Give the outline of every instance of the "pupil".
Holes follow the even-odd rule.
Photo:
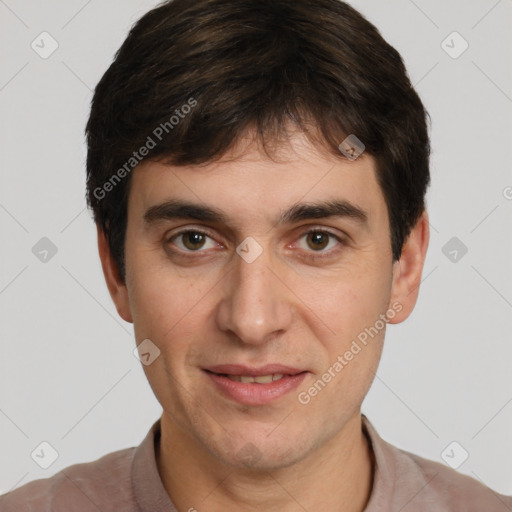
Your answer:
[[[326,246],[327,238],[325,234],[316,232],[310,235],[313,243],[316,247],[317,249],[320,248],[320,249],[325,247]]]
[[[194,249],[199,247],[196,246],[201,246],[203,241],[204,236],[200,233],[194,232],[190,232],[185,238],[186,243],[185,245],[189,248]]]

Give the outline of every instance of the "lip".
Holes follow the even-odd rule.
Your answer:
[[[203,371],[221,394],[241,404],[258,406],[268,404],[277,400],[297,388],[301,383],[309,372],[295,368],[276,364],[271,364],[260,367],[251,367],[239,365],[226,364],[228,365],[219,365],[203,369]],[[264,384],[258,383],[244,383],[231,380],[225,375],[242,375],[261,376],[271,374],[283,374],[283,377],[279,380]]]
[[[204,368],[206,370],[218,374],[253,376],[259,376],[272,374],[295,375],[303,372],[304,370],[278,364],[269,364],[259,367],[253,367],[244,365],[232,364],[223,364],[225,365],[220,365]]]

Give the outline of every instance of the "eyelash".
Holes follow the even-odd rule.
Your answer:
[[[329,257],[338,252],[342,247],[346,245],[346,242],[343,238],[327,229],[323,228],[313,228],[304,232],[300,235],[299,240],[308,235],[316,233],[320,233],[325,234],[337,241],[339,245],[338,248],[331,249],[328,251],[307,251],[311,252],[310,259],[317,260]],[[194,233],[203,235],[213,239],[210,233],[198,228],[196,229],[187,229],[174,234],[166,240],[168,244],[179,237],[189,233]],[[184,251],[181,249],[176,250],[174,249],[169,249],[174,253],[180,255],[207,252],[203,250],[191,251]]]

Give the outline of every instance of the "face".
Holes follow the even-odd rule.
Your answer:
[[[311,146],[302,135],[295,134],[280,152],[278,164],[262,155],[255,144],[249,141],[236,158],[198,167],[177,167],[146,161],[133,171],[129,202],[125,251],[126,263],[126,286],[106,276],[119,312],[127,321],[133,321],[137,344],[148,338],[161,353],[144,371],[169,423],[207,453],[230,466],[250,465],[268,469],[291,465],[336,437],[356,417],[379,364],[387,318],[396,323],[410,314],[416,295],[409,290],[416,280],[414,265],[403,266],[392,262],[389,224],[385,200],[377,183],[373,158],[365,153],[353,161],[335,158]],[[425,245],[415,244],[416,254],[424,255]],[[109,265],[103,248],[104,269]]]

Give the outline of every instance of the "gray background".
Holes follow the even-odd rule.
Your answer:
[[[153,0],[66,1],[0,0],[0,142],[0,222],[1,234],[0,307],[1,345],[0,368],[0,493],[38,478],[48,477],[72,463],[94,460],[105,453],[139,444],[161,410],[132,351],[135,346],[132,327],[118,317],[104,283],[96,247],[95,230],[84,201],[85,153],[83,133],[92,92],[133,22],[157,3]],[[512,0],[446,1],[421,0],[367,1],[352,1],[403,55],[411,77],[432,118],[432,184],[427,201],[433,230],[417,309],[405,324],[389,327],[383,358],[376,379],[362,407],[383,438],[399,447],[442,462],[441,452],[455,440],[470,454],[458,470],[477,478],[500,493],[512,494],[512,265],[512,196],[511,115],[512,99],[511,42]],[[48,469],[41,469],[30,456],[43,440],[53,445],[60,456]],[[454,59],[440,45],[455,30],[470,44],[468,50]],[[31,250],[43,236],[55,244],[58,252],[43,263]],[[38,36],[47,30],[60,46],[45,60],[31,48],[32,41],[48,50],[51,42]],[[450,37],[444,45],[452,54],[462,48],[460,39]],[[465,255],[455,246],[442,247],[454,236],[469,249]],[[461,452],[458,446],[450,457],[457,459]]]

